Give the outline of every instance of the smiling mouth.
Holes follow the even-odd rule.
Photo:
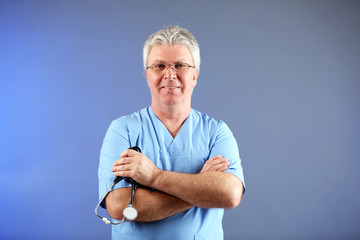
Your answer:
[[[163,88],[172,90],[173,89],[180,88],[178,87],[171,87],[163,86],[165,87],[161,87]]]

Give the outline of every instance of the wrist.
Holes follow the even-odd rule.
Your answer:
[[[153,177],[149,187],[156,189],[157,189],[157,187],[159,183],[161,176],[164,171],[157,168],[156,168],[153,174]]]

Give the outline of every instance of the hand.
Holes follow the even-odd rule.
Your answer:
[[[157,168],[150,159],[149,159],[143,154],[131,149],[128,149],[121,154],[121,158],[115,161],[111,169],[116,177],[117,176],[128,177],[133,179],[142,185],[150,187],[154,181],[156,177],[160,172],[160,169]]]
[[[223,172],[228,169],[228,167],[230,164],[227,158],[224,158],[220,155],[216,155],[218,156],[215,156],[206,161],[200,173],[202,173],[214,171]]]

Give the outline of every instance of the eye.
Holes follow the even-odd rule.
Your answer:
[[[175,69],[179,70],[183,70],[188,68],[190,66],[188,64],[184,63],[177,63],[175,64],[174,65]]]
[[[166,67],[166,65],[164,64],[155,64],[152,66],[153,70],[157,71],[161,71],[165,69]]]

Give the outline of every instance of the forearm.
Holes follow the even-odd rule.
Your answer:
[[[162,192],[149,190],[148,189],[138,188],[135,192],[133,206],[138,210],[138,217],[134,220],[144,222],[161,220],[168,217],[189,209],[193,206],[190,204],[176,197],[167,194]],[[130,188],[123,188],[121,189],[117,189],[113,191],[107,196],[106,201],[106,205],[109,213],[113,218],[118,219],[122,219],[123,217],[122,213],[124,208],[127,206],[129,200],[130,192]]]
[[[131,150],[127,150],[121,154],[121,158],[114,162],[112,170],[115,176],[120,176],[129,177],[141,184],[148,187],[153,188],[182,200],[194,206],[204,208],[232,208],[237,206],[240,202],[243,190],[242,184],[239,178],[230,173],[222,172],[224,168],[216,169],[218,165],[216,158],[212,158],[207,161],[211,161],[209,170],[204,164],[205,171],[198,174],[188,174],[161,170],[155,166],[153,162],[144,155]],[[225,169],[227,168],[228,164],[225,164]],[[220,162],[220,166],[224,165]],[[215,170],[211,170],[214,166]]]
[[[240,203],[243,190],[242,182],[235,176],[229,173],[219,172],[209,172],[201,174],[188,174],[165,171],[160,171],[151,187],[155,188],[185,201],[194,206],[205,208],[231,208],[235,207]]]
[[[144,189],[138,189],[135,194],[134,206],[138,209],[139,213],[138,217],[135,221],[154,221],[163,219],[189,209],[194,206],[178,198],[162,192],[156,191],[151,191]]]

